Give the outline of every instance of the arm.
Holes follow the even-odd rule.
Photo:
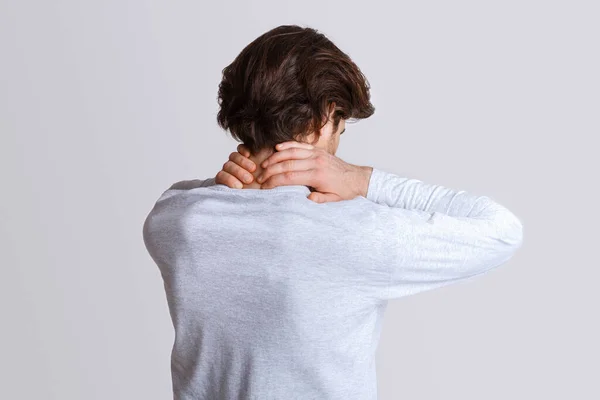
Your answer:
[[[474,216],[484,208],[492,204],[489,198],[484,196],[478,196],[462,191],[454,190],[438,185],[426,183],[419,180],[403,177],[377,169],[373,168],[368,187],[366,198],[374,202],[391,207],[424,211],[430,213],[434,212],[443,213],[450,216],[463,217]]]
[[[388,265],[387,297],[394,298],[432,289],[480,275],[508,261],[523,242],[523,227],[521,221],[510,211],[490,198],[402,177],[374,169],[368,189],[367,199],[389,207],[381,210],[383,242],[390,255],[384,262]]]

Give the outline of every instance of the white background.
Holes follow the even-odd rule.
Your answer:
[[[392,302],[387,312],[377,358],[379,395],[381,400],[412,399],[600,399],[597,381],[599,369],[598,284],[598,142],[600,113],[599,8],[594,1],[285,1],[1,1],[0,6],[0,268],[0,399],[171,399],[169,361],[173,332],[159,271],[147,254],[141,236],[143,220],[162,191],[177,180],[213,178],[237,143],[216,126],[216,97],[222,69],[254,38],[281,23],[316,27],[352,57],[369,79],[376,112],[372,118],[348,126],[337,153],[343,160],[489,196],[515,213],[524,223],[524,245],[508,263],[480,279]]]

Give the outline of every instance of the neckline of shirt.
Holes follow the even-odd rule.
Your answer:
[[[216,184],[208,187],[212,189],[234,193],[237,194],[268,195],[274,193],[288,193],[293,192],[306,194],[307,195],[311,193],[309,187],[302,185],[292,185],[278,186],[273,188],[267,189],[261,189],[247,188],[241,189],[231,188],[226,185],[222,184]]]

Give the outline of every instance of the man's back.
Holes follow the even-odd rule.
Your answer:
[[[441,286],[477,275],[508,260],[521,242],[521,223],[507,210],[485,197],[477,197],[374,170],[367,197],[357,197],[352,200],[319,204],[305,198],[311,191],[305,186],[283,186],[268,190],[252,189],[231,189],[223,185],[214,185],[214,180],[180,182],[162,194],[144,224],[144,240],[162,275],[176,335],[172,355],[173,390],[176,399],[376,399],[375,355],[384,311],[388,300]],[[428,197],[427,208],[395,207],[420,203]]]

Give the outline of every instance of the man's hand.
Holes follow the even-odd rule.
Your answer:
[[[243,183],[249,184],[254,181],[254,176],[252,174],[256,169],[256,164],[248,158],[250,155],[250,150],[240,143],[237,148],[237,152],[232,152],[229,157],[229,159],[223,166],[222,170],[218,172],[215,178],[215,183],[219,184],[223,184],[231,188],[243,189]]]
[[[326,152],[311,145],[289,140],[276,146],[277,151],[262,163],[263,171],[257,182],[262,183],[261,188],[266,189],[284,185],[305,185],[313,187],[316,191],[311,193],[308,198],[318,203],[351,199],[357,196],[366,196],[372,168],[352,165]],[[230,154],[229,159],[215,178],[216,184],[224,184],[231,188],[243,188],[243,183],[250,183],[254,180],[252,174],[256,169],[256,164],[249,159],[250,151],[241,143],[237,148],[238,151]]]
[[[358,196],[366,197],[370,178],[372,171],[372,167],[363,167],[350,164],[324,150],[311,145],[294,141],[281,143],[276,146],[277,151],[267,158],[261,165],[264,170],[256,181],[261,184],[261,188],[266,189],[284,185],[305,185],[313,187],[316,191],[307,196],[312,200],[318,202],[326,202],[352,199]]]

